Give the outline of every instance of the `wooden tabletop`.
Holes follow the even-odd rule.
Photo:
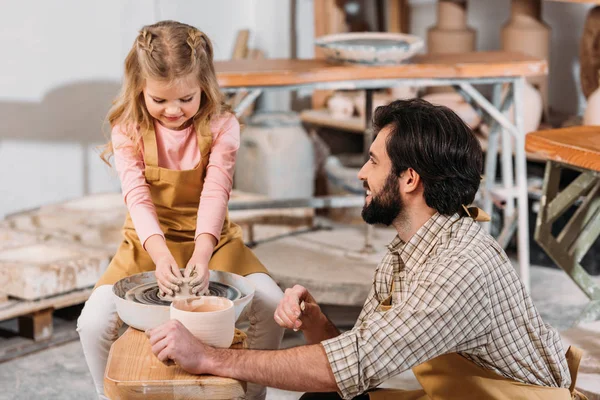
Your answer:
[[[223,88],[236,87],[285,86],[328,82],[379,79],[444,79],[535,76],[547,74],[548,68],[545,60],[514,52],[477,52],[457,54],[429,54],[417,55],[407,63],[395,65],[378,66],[337,64],[321,59],[275,59],[219,61],[215,62],[219,85]]]
[[[234,379],[205,375],[197,375],[189,374],[177,365],[166,366],[155,357],[151,350],[149,340],[143,332],[130,328],[111,346],[104,381],[105,393],[112,399],[159,399],[163,400],[186,399],[231,399],[243,397],[245,393],[245,383]]]
[[[555,161],[590,170],[600,171],[600,126],[579,126],[557,129],[540,131],[529,133],[526,137],[526,151],[534,153],[549,160]]]
[[[600,4],[600,0],[546,0],[548,1],[563,2],[570,3],[593,4]]]

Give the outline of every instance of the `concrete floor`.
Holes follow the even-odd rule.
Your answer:
[[[95,399],[91,378],[90,379],[79,342],[75,341],[0,364],[0,399],[59,399],[63,400],[74,399]],[[562,331],[570,327],[585,305],[587,300],[583,294],[562,271],[541,267],[532,267],[531,276],[532,295],[535,303],[544,320]],[[267,398],[271,400],[275,399],[288,400],[299,399],[300,393],[269,389]],[[302,337],[291,334],[284,339],[284,347],[290,347],[302,344]],[[332,319],[336,321],[336,316],[331,314]]]

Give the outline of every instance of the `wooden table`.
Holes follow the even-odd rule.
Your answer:
[[[600,316],[600,287],[596,284],[582,267],[580,263],[583,258],[600,234],[600,126],[581,126],[530,133],[527,137],[526,144],[527,150],[539,154],[547,159],[541,203],[536,224],[535,239],[557,265],[561,267],[591,300],[577,322],[593,321]],[[581,198],[582,202],[558,236],[552,236],[552,224]],[[578,170],[582,173],[564,189],[559,189],[560,175],[563,168]]]
[[[502,138],[502,184],[497,184],[494,179],[486,179],[482,192],[484,200],[483,208],[491,215],[492,207],[492,194],[497,186],[503,186],[502,193],[506,194],[505,222],[501,237],[511,236],[518,224],[518,243],[520,274],[524,283],[529,286],[529,236],[527,179],[523,124],[523,96],[524,78],[548,74],[547,61],[518,53],[496,51],[455,54],[428,54],[415,56],[407,63],[396,65],[378,66],[333,64],[321,59],[292,60],[288,59],[242,60],[215,62],[218,82],[224,92],[246,92],[247,96],[241,101],[236,109],[238,115],[265,90],[332,89],[366,90],[364,149],[366,155],[373,138],[371,107],[373,90],[401,85],[418,86],[453,86],[475,109],[489,117],[491,129],[485,167],[485,176],[495,177],[500,135]],[[296,207],[313,207],[324,202],[316,198],[274,202],[272,207],[285,207],[287,203]],[[488,101],[472,84],[493,85],[493,102]],[[370,234],[372,228],[368,226],[364,250],[371,251]],[[503,114],[514,103],[514,123]],[[508,94],[502,99],[502,85],[508,85]],[[511,135],[515,138],[515,149],[512,148]],[[330,207],[335,198],[325,203]]]
[[[495,51],[491,52],[478,52],[458,54],[424,54],[413,57],[407,64],[377,66],[337,64],[321,59],[276,59],[215,61],[218,81],[221,88],[243,87],[247,88],[258,87],[274,87],[310,85],[317,83],[346,82],[363,80],[404,79],[467,79],[523,76],[527,77],[547,74],[547,65],[544,60],[518,53]]]
[[[246,383],[237,380],[208,375],[197,375],[189,374],[177,365],[167,366],[158,360],[151,351],[151,347],[148,339],[144,333],[130,327],[111,347],[104,379],[104,387],[106,395],[112,400],[123,399],[165,400],[220,399],[236,399],[245,397]]]

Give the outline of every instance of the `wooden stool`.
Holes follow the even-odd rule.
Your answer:
[[[526,150],[546,158],[547,162],[545,171],[543,193],[536,225],[535,239],[556,264],[566,272],[591,300],[577,322],[593,321],[600,316],[600,287],[594,282],[581,265],[581,261],[600,234],[600,126],[580,126],[560,129],[534,132],[526,136]],[[577,210],[557,237],[552,236],[552,224],[572,206],[579,198],[583,199]],[[561,168],[566,168],[582,172],[570,185],[559,192]]]
[[[111,346],[104,378],[104,387],[106,395],[111,399],[145,399],[167,400],[184,399],[188,400],[197,399],[237,399],[244,398],[246,390],[246,383],[238,380],[208,375],[195,375],[188,373],[177,365],[167,366],[158,360],[151,350],[150,343],[144,332],[130,328]],[[246,334],[236,329],[236,333],[233,341],[232,348],[246,348]]]

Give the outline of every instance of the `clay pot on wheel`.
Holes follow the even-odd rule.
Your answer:
[[[233,301],[221,297],[209,296],[202,296],[204,297],[175,300],[171,303],[170,310],[170,317],[179,321],[198,339],[204,343],[214,347],[229,348],[233,340],[235,328],[235,313]]]

